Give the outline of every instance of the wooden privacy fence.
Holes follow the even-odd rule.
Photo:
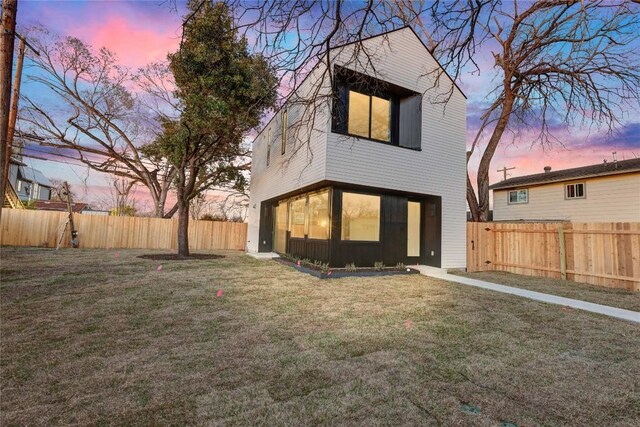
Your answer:
[[[467,223],[467,270],[471,272],[478,271],[504,271],[527,275],[566,279],[603,286],[633,290],[640,290],[640,223]]]
[[[74,222],[79,235],[80,248],[165,249],[177,249],[177,220],[156,218],[103,216],[83,214],[74,214]],[[64,212],[57,212],[30,210],[3,209],[0,226],[0,244],[4,245],[25,246],[56,247],[68,215]],[[189,241],[191,250],[210,250],[221,249],[244,250],[246,245],[247,223],[239,223],[193,220],[189,224]],[[70,247],[69,232],[68,228],[62,246]]]

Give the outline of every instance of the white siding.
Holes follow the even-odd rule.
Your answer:
[[[565,186],[568,182],[543,185],[528,187],[528,204],[508,205],[508,190],[494,190],[494,220],[566,220],[578,222],[640,222],[640,173],[625,174],[579,180],[571,182],[584,182],[586,197],[582,199],[565,199]]]
[[[253,144],[250,190],[250,200],[248,212],[248,232],[247,251],[258,252],[260,202],[318,182],[325,179],[326,153],[326,134],[323,130],[329,121],[329,111],[326,101],[318,101],[318,105],[313,110],[316,116],[310,117],[311,109],[302,102],[297,102],[297,97],[293,96],[288,100],[287,115],[287,141],[285,155],[281,155],[282,131],[282,110],[277,114],[258,136]],[[299,88],[297,93],[304,99],[307,93],[318,88],[319,82],[323,82],[321,89],[329,93],[329,85],[321,80],[326,67],[318,66]],[[267,148],[267,137],[271,133],[271,145],[270,165],[266,166]],[[316,124],[311,132],[306,125],[312,121]],[[305,124],[301,128],[300,123]]]
[[[433,79],[425,74],[440,67],[409,28],[365,41],[376,71],[375,73],[364,58],[353,62],[353,44],[332,51],[333,64],[344,64],[349,68],[423,94],[422,152],[330,133],[331,123],[328,104],[319,109],[320,113],[313,132],[309,149],[303,148],[286,166],[280,154],[280,125],[278,117],[271,122],[273,145],[271,151],[271,165],[266,167],[265,129],[254,143],[248,235],[248,251],[258,251],[258,239],[260,202],[310,184],[325,180],[433,195],[442,197],[442,268],[465,267],[466,260],[466,99],[456,88],[447,104],[434,103],[433,97],[451,89],[449,77],[441,76],[439,88],[433,89]],[[325,74],[326,68],[321,66],[300,86],[301,94],[311,89],[313,79]],[[289,123],[294,122],[289,109]],[[287,155],[292,152],[288,146]]]
[[[439,66],[409,28],[388,34],[388,43],[381,44],[376,53],[379,60],[374,60],[378,78],[417,92],[424,93],[422,108],[422,152],[356,138],[330,133],[328,137],[326,175],[328,180],[434,195],[442,197],[442,268],[464,267],[466,261],[466,102],[462,94],[454,89],[452,99],[445,105],[431,102],[433,95],[448,90],[451,84],[445,75],[440,80],[441,88],[429,90],[433,87],[432,77],[420,77]],[[334,57],[334,63],[349,62],[348,68],[373,75],[372,71],[354,67],[349,48]],[[380,39],[370,39],[368,43],[380,44]]]

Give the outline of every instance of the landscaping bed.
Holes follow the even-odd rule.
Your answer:
[[[373,277],[399,275],[404,275],[419,274],[418,270],[403,265],[394,267],[382,267],[374,268],[360,267],[351,269],[343,268],[331,268],[322,264],[306,263],[303,264],[300,260],[296,261],[285,258],[274,258],[274,261],[290,267],[300,272],[308,274],[321,279],[341,278],[352,277]]]

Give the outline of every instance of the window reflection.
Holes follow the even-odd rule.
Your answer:
[[[390,104],[389,100],[384,99],[373,96],[372,99],[371,110],[372,108],[371,117],[371,138],[384,141],[390,141]]]
[[[351,193],[343,193],[342,202],[342,221],[341,236],[342,240],[367,241],[379,241],[380,217],[380,197],[376,196]]]
[[[356,92],[350,90],[349,95],[348,133],[351,134],[365,137],[369,137],[369,96]]]
[[[290,227],[291,237],[298,238],[304,238],[305,232],[305,219],[306,197],[304,198],[296,199],[291,202],[290,215]]]
[[[309,195],[309,203],[308,207],[309,219],[309,228],[308,237],[314,239],[329,239],[329,219],[330,215],[329,208],[329,190]]]

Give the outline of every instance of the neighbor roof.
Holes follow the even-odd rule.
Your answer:
[[[35,207],[37,210],[58,211],[67,211],[68,207],[66,202],[59,201],[39,200],[35,200]],[[81,212],[89,207],[87,203],[77,202],[79,203],[72,203],[72,211],[76,213],[80,213]]]
[[[602,163],[569,169],[546,172],[537,174],[511,178],[492,185],[488,188],[494,190],[521,187],[525,186],[536,185],[593,177],[613,175],[638,171],[640,173],[640,158],[612,162]]]
[[[45,177],[43,173],[36,169],[26,166],[19,166],[20,173],[23,180],[27,181],[34,182],[42,186],[52,187],[52,183]]]

